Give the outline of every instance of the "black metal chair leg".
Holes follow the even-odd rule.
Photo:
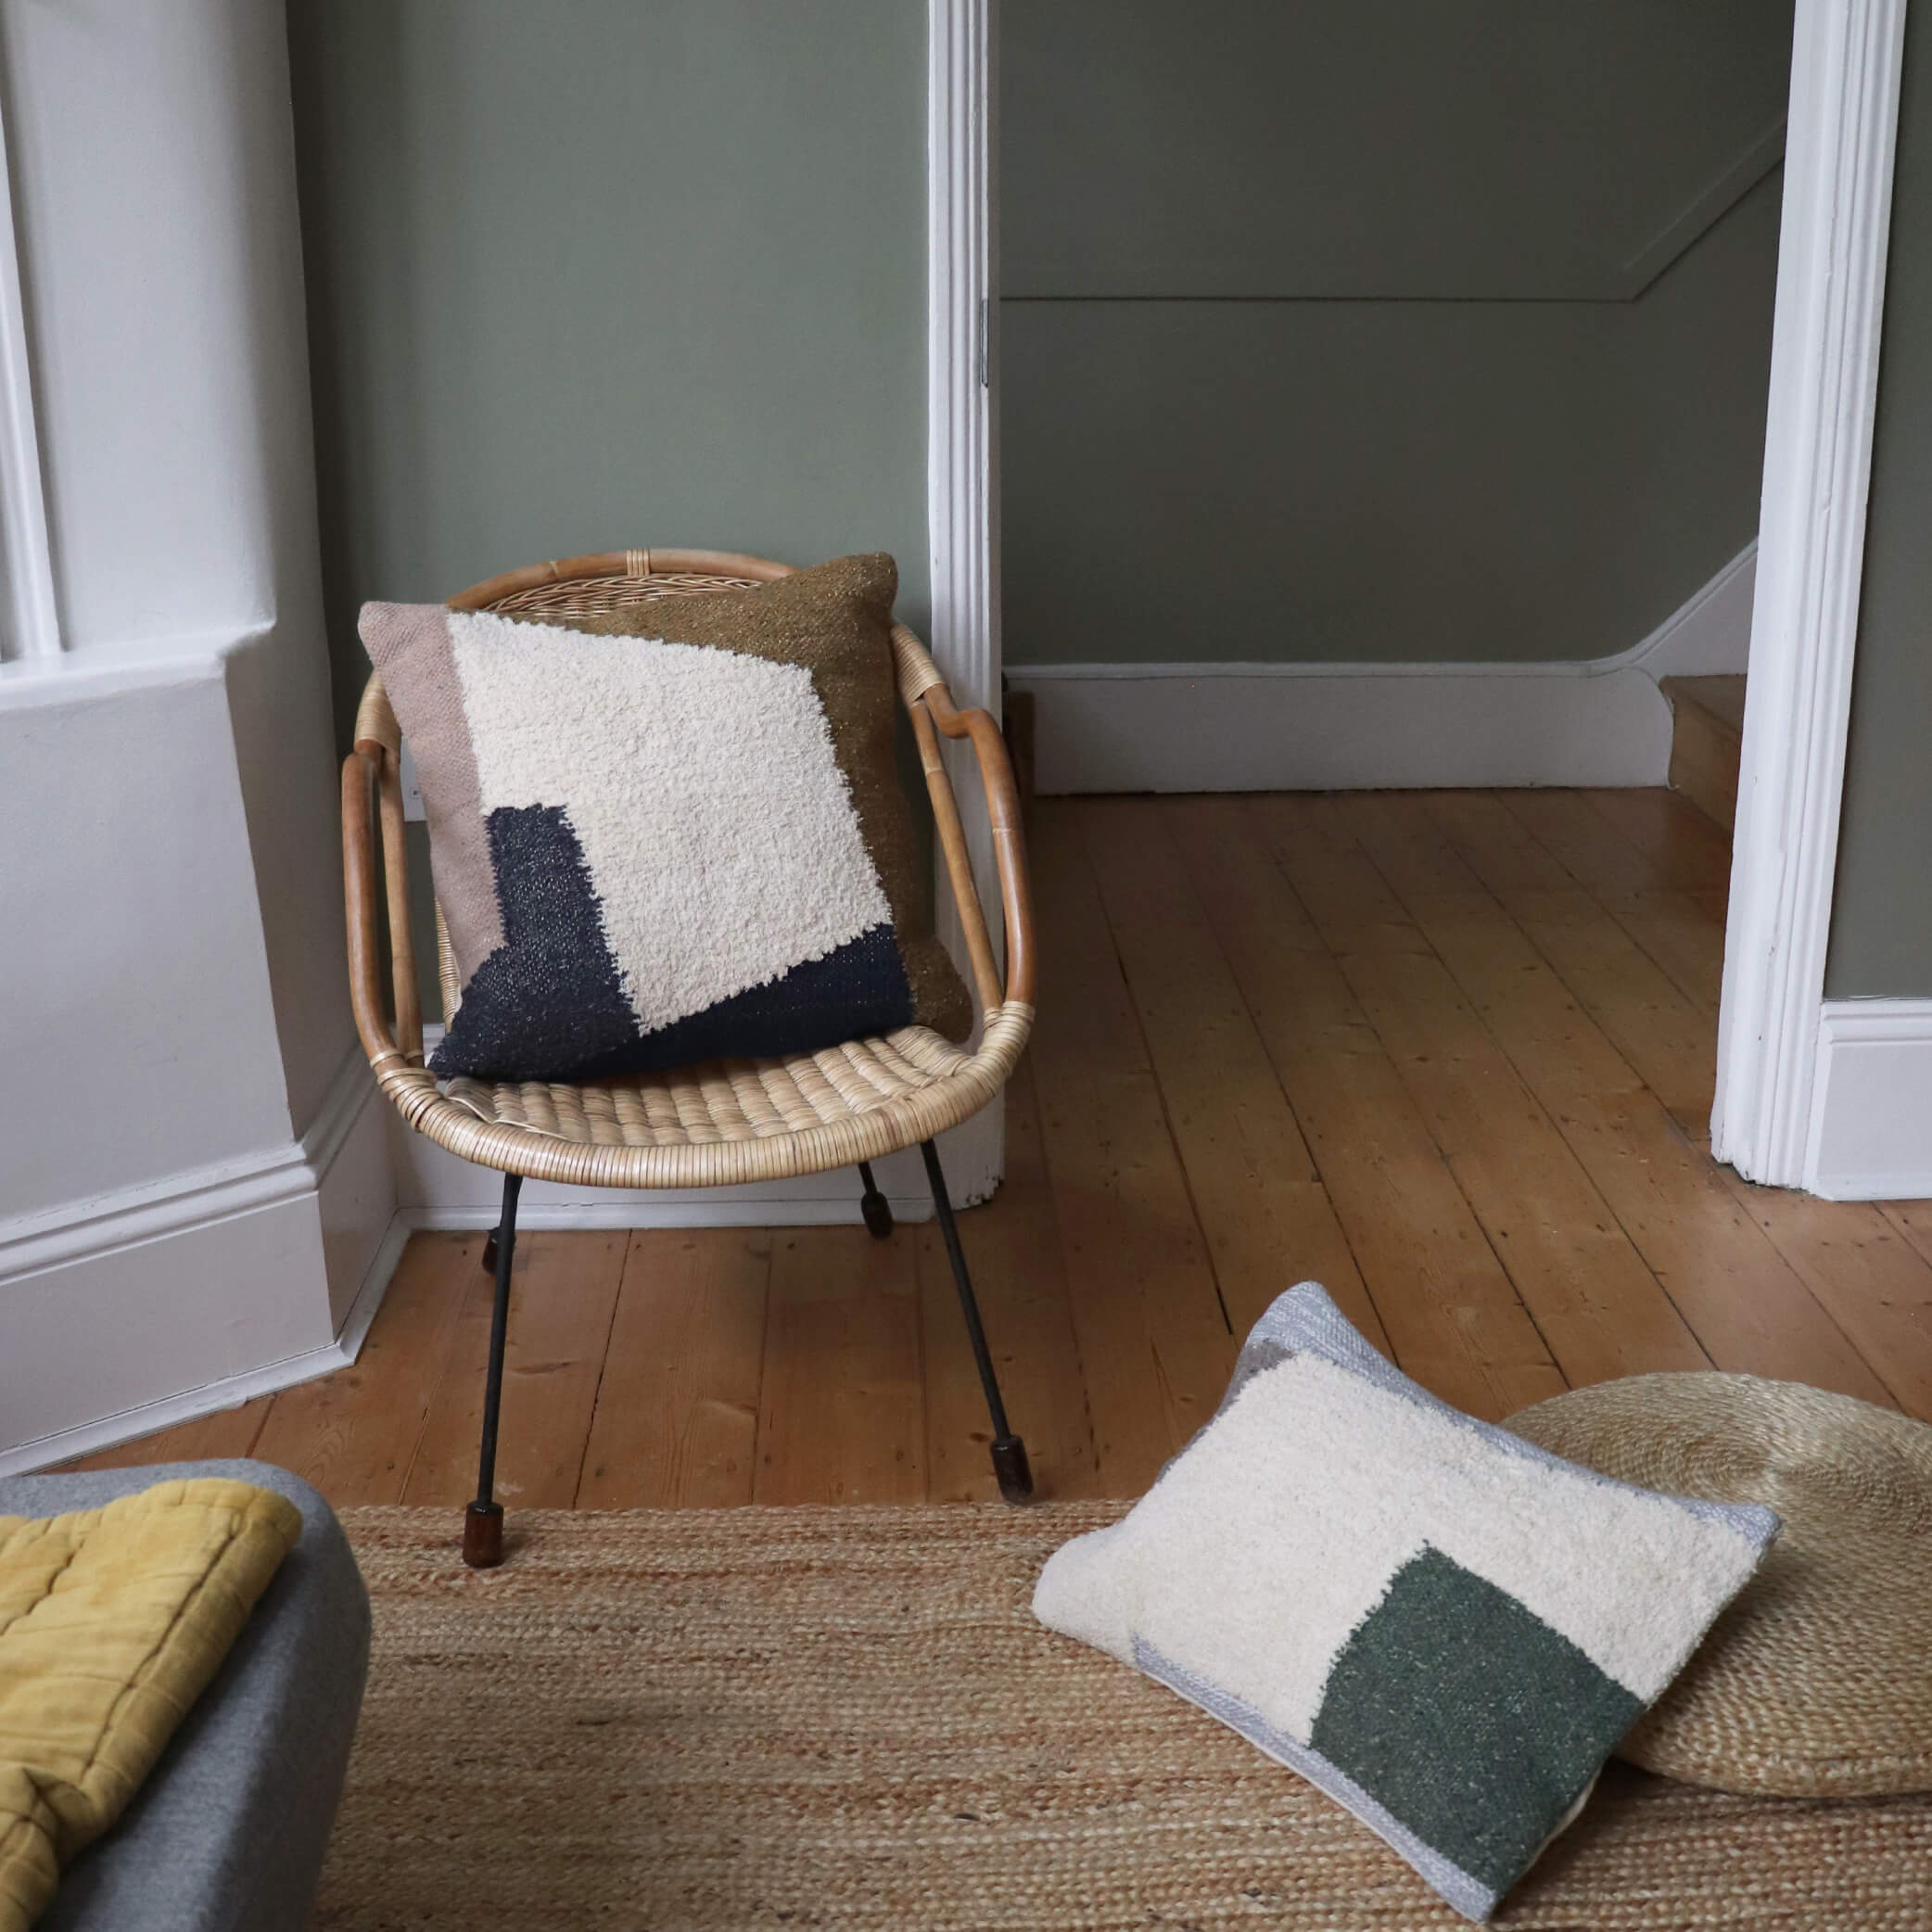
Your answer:
[[[858,1164],[864,1189],[861,1201],[861,1211],[865,1225],[874,1239],[883,1239],[890,1236],[895,1225],[890,1204],[877,1187],[870,1163],[862,1162]]]
[[[501,1219],[494,1237],[495,1289],[480,1448],[477,1495],[465,1510],[463,1542],[464,1563],[474,1569],[489,1569],[502,1563],[503,1510],[492,1495],[515,1230],[515,1218],[522,1176],[512,1173],[504,1176]]]
[[[481,1255],[481,1265],[484,1272],[494,1275],[497,1264],[499,1229],[493,1228],[486,1238]]]
[[[945,1178],[934,1141],[921,1143],[930,1185],[992,1424],[991,1461],[1002,1499],[1011,1504],[1026,1503],[1033,1495],[1033,1481],[1023,1441],[1010,1431],[949,1200]]]

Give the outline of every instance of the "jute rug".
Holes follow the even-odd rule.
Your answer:
[[[315,1920],[319,1928],[846,1927],[917,1932],[973,1928],[1282,1927],[1296,1932],[1396,1932],[1461,1925],[1379,1840],[1312,1788],[1163,1689],[1036,1625],[1026,1606],[1039,1563],[1061,1539],[1116,1517],[1120,1505],[512,1516],[509,1561],[495,1573],[464,1572],[453,1549],[454,1510],[360,1509],[345,1518],[375,1601],[375,1652],[362,1725]],[[1613,1766],[1589,1809],[1503,1909],[1500,1926],[1567,1932],[1730,1927],[1920,1932],[1932,1926],[1932,1800],[1784,1800],[1721,1796]]]

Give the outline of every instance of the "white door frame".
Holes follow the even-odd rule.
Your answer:
[[[958,703],[1000,712],[997,365],[998,334],[997,194],[997,0],[928,0],[928,511],[932,651]],[[950,1138],[948,1176],[956,1201],[985,1199],[1003,1172],[1003,1110],[998,1099]],[[949,774],[960,797],[973,869],[997,949],[1003,945],[1001,909],[983,794],[974,763],[960,745],[946,745]],[[966,958],[956,909],[941,891],[939,930],[963,968]]]
[[[1815,1178],[1821,1024],[1860,600],[1906,0],[1798,0],[1754,611],[1720,1023],[1712,1150],[1753,1181],[1803,1187]]]
[[[1816,1179],[1824,992],[1862,568],[1906,0],[1797,0],[1753,628],[1720,1023],[1712,1150],[1749,1179],[1789,1187]],[[961,701],[998,708],[1000,670],[997,413],[997,0],[929,0],[929,497],[934,651]],[[998,1110],[987,1110],[991,1139],[963,1196],[976,1198],[999,1174]],[[989,845],[983,833],[972,856],[985,887],[992,884]],[[966,802],[977,802],[974,775],[962,764],[955,773]],[[998,893],[982,891],[997,918]]]

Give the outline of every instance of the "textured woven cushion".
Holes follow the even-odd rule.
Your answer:
[[[221,1663],[301,1527],[296,1506],[270,1490],[235,1481],[207,1478],[162,1482],[99,1507],[41,1520],[0,1516],[0,1932],[25,1932],[52,1899],[59,1867],[114,1824]]]
[[[917,841],[895,764],[895,681],[889,630],[896,571],[889,555],[845,558],[753,590],[655,600],[589,619],[527,621],[433,606],[364,605],[360,629],[414,756],[431,837],[433,872],[458,972],[462,998],[431,1066],[438,1073],[507,1080],[597,1078],[722,1057],[797,1054],[917,1023],[960,1036],[972,1017],[964,987],[932,931]]]
[[[1318,1286],[1308,1282],[1277,1300],[1251,1334],[1222,1406],[1123,1522],[1064,1544],[1041,1573],[1033,1608],[1047,1625],[1110,1651],[1203,1708],[1354,1811],[1465,1915],[1481,1921],[1579,1809],[1621,1735],[1677,1674],[1717,1614],[1756,1569],[1778,1519],[1765,1508],[1686,1501],[1617,1483],[1450,1409],[1400,1374],[1361,1340]]]

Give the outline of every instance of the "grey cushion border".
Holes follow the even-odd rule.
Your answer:
[[[1141,1671],[1234,1730],[1271,1758],[1311,1782],[1374,1831],[1458,1913],[1480,1923],[1488,1920],[1502,1896],[1427,1845],[1327,1758],[1270,1725],[1256,1710],[1163,1656],[1137,1635],[1134,1644],[1135,1663]]]

